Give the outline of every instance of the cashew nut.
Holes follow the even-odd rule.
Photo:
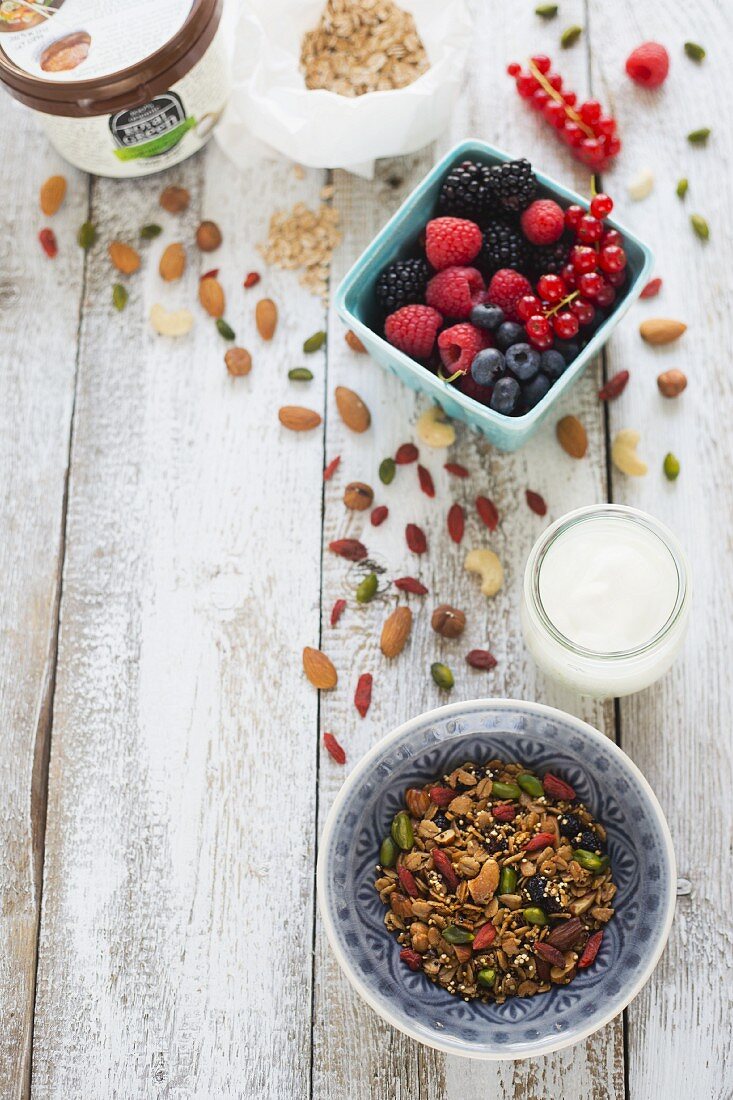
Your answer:
[[[426,445],[436,448],[447,448],[455,442],[455,430],[452,424],[446,420],[443,410],[438,406],[433,406],[424,411],[417,421],[416,430],[419,437]]]
[[[482,579],[481,590],[484,595],[488,597],[495,595],[502,586],[504,577],[502,565],[497,555],[489,549],[475,549],[468,552],[464,562],[464,568],[468,571],[480,574]]]
[[[653,174],[649,168],[643,168],[637,175],[628,185],[627,189],[629,195],[632,200],[639,201],[645,199],[651,192],[654,186],[654,178]]]
[[[622,472],[631,476],[644,476],[648,471],[648,465],[637,454],[636,449],[640,440],[640,433],[632,429],[623,429],[617,433],[612,443],[611,454],[614,465]]]
[[[169,311],[159,304],[154,304],[150,312],[150,320],[153,327],[158,334],[177,337],[185,335],[191,330],[194,320],[192,313],[186,309],[175,311]]]

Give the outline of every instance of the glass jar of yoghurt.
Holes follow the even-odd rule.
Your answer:
[[[146,175],[178,163],[203,146],[221,116],[229,91],[229,66],[220,31],[222,0],[0,0],[0,80],[14,97],[35,111],[54,146],[65,159],[82,170],[105,176],[130,177]]]
[[[628,695],[649,686],[666,672],[680,651],[686,630],[690,604],[689,568],[684,552],[672,532],[654,518],[636,509],[615,505],[600,505],[582,508],[565,515],[548,528],[535,543],[525,567],[521,616],[525,640],[539,668],[553,679],[585,695],[601,698]]]

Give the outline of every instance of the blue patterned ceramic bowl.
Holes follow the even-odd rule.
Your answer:
[[[653,971],[666,942],[674,913],[676,890],[675,858],[668,826],[651,788],[631,760],[609,738],[573,716],[540,704],[510,700],[482,700],[448,705],[414,718],[381,740],[357,765],[341,788],[326,823],[320,847],[317,880],[321,914],[330,943],[347,978],[366,1002],[388,1022],[419,1041],[450,1054],[493,1060],[540,1056],[582,1040],[614,1018],[636,996]],[[528,999],[513,998],[501,1005],[463,1002],[399,962],[399,945],[383,924],[384,908],[373,886],[378,849],[408,786],[419,786],[468,759],[484,760],[493,757],[518,758],[538,772],[552,770],[568,780],[606,829],[617,891],[615,916],[609,924],[596,963],[568,985]]]
[[[469,139],[452,148],[432,169],[373,240],[345,277],[336,291],[335,306],[342,319],[358,336],[374,359],[412,389],[424,392],[442,407],[448,416],[462,421],[483,433],[500,450],[515,451],[531,437],[562,395],[583,372],[605,343],[619,321],[639,295],[650,275],[653,259],[650,249],[629,230],[609,218],[607,224],[622,231],[627,258],[628,279],[623,298],[599,327],[589,342],[547,394],[534,408],[522,416],[507,418],[441,381],[423,366],[388,343],[381,335],[382,317],[377,307],[374,289],[379,274],[391,262],[411,254],[415,242],[426,223],[434,214],[441,185],[450,168],[468,158],[492,165],[512,159],[509,155],[478,139]],[[563,206],[575,203],[587,208],[588,200],[535,170],[539,186],[538,196],[555,198]]]

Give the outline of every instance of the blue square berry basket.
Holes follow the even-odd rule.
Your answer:
[[[477,139],[468,139],[455,146],[437,163],[370,244],[338,286],[334,304],[341,318],[357,335],[375,360],[412,389],[425,393],[442,408],[449,417],[462,421],[482,433],[501,451],[514,451],[524,445],[537,430],[559,399],[581,375],[606,342],[617,324],[640,294],[649,277],[653,264],[652,251],[631,232],[610,218],[606,224],[622,232],[629,276],[623,297],[610,315],[598,328],[589,342],[536,406],[522,416],[510,417],[496,412],[442,381],[423,366],[391,345],[382,337],[382,319],[375,295],[375,285],[380,273],[389,263],[413,254],[415,243],[426,222],[435,215],[439,191],[444,177],[455,166],[467,158],[491,165],[514,159],[509,155]],[[575,203],[587,209],[589,201],[535,170],[540,197],[553,197],[563,206]]]

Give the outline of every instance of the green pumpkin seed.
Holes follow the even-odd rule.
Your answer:
[[[315,333],[304,341],[303,348],[304,353],[309,354],[317,352],[326,343],[326,332],[321,330]]]
[[[545,926],[548,922],[548,918],[542,909],[538,907],[530,907],[523,910],[523,914],[526,921],[530,924],[538,926]]]
[[[703,240],[708,240],[710,236],[710,230],[707,222],[705,218],[698,214],[692,214],[690,217],[690,221],[694,231],[699,238]]]
[[[396,465],[395,461],[392,457],[388,457],[383,459],[379,467],[379,477],[383,484],[388,485],[393,481],[396,473]]]
[[[483,986],[489,988],[493,986],[496,978],[496,971],[492,968],[482,968],[477,975],[477,981]]]
[[[540,4],[535,9],[535,14],[545,19],[550,19],[557,15],[558,9],[558,4]]]
[[[434,681],[438,687],[449,692],[454,686],[454,677],[450,668],[441,662],[436,662],[431,665],[431,674]]]
[[[141,239],[150,240],[157,238],[162,232],[162,227],[154,223],[143,226],[140,232]]]
[[[599,856],[593,853],[583,849],[577,849],[573,851],[572,858],[583,868],[595,874],[597,874],[605,870],[609,863],[609,856]]]
[[[688,178],[681,178],[678,182],[676,188],[676,193],[678,197],[682,199],[686,194],[689,187]]]
[[[665,456],[663,466],[664,473],[669,481],[675,481],[679,475],[680,471],[680,465],[679,461],[674,454],[670,452]]]
[[[448,925],[443,929],[442,934],[443,938],[448,942],[452,944],[466,944],[471,943],[474,939],[474,934],[463,928],[453,925]]]
[[[119,311],[122,311],[125,307],[129,297],[127,289],[121,284],[117,283],[113,285],[112,292],[112,299],[114,307]]]
[[[379,862],[382,867],[388,868],[394,866],[398,853],[398,849],[392,837],[386,837],[381,843],[379,855]]]
[[[314,377],[312,372],[308,368],[302,367],[292,368],[288,373],[288,379],[296,381],[311,381]]]
[[[356,601],[363,604],[370,602],[374,597],[377,591],[378,585],[378,579],[376,573],[370,573],[361,581],[356,590]]]
[[[216,328],[222,337],[228,340],[235,340],[235,333],[229,324],[222,318],[218,318],[216,321]]]
[[[569,48],[578,40],[582,33],[582,27],[578,25],[572,25],[565,29],[561,35],[560,42],[562,48]]]
[[[541,783],[537,777],[529,773],[523,773],[517,777],[517,783],[521,789],[532,797],[540,797],[545,793]]]
[[[508,894],[514,894],[517,882],[517,871],[512,867],[504,867],[501,872],[498,892],[499,895]]]
[[[708,127],[703,127],[688,133],[687,138],[688,142],[695,144],[705,144],[711,133],[711,129]]]
[[[521,789],[514,783],[506,783],[495,781],[492,784],[492,796],[496,798],[518,800],[521,795]]]
[[[391,836],[397,846],[405,851],[411,850],[414,844],[414,837],[412,825],[409,815],[404,811],[400,811],[395,817],[392,823],[391,830]]]
[[[90,249],[96,241],[97,237],[97,232],[95,226],[90,222],[85,222],[80,227],[78,231],[77,238],[78,243],[81,248],[86,251]]]
[[[684,42],[684,49],[687,56],[696,61],[701,61],[706,57],[706,52],[704,48],[698,44],[690,41]]]

